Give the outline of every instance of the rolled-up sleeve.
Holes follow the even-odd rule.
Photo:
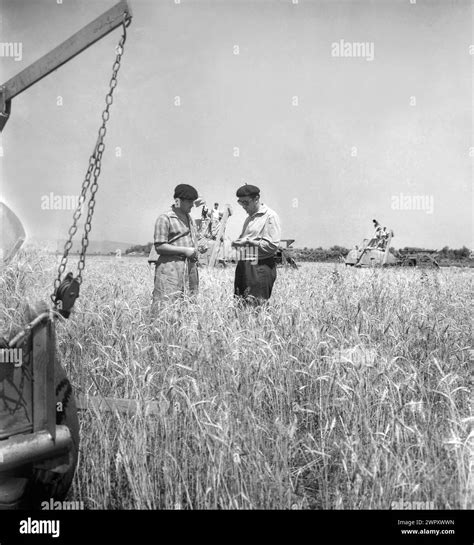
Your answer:
[[[281,237],[281,227],[279,218],[277,214],[273,214],[268,217],[261,235],[261,239],[259,242],[258,247],[266,254],[275,254],[278,249],[280,243]]]
[[[155,224],[154,235],[154,243],[159,245],[168,242],[169,238],[170,221],[166,214],[163,214],[158,217]]]

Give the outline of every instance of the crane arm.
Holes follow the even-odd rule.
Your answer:
[[[10,79],[0,87],[0,132],[2,131],[9,117],[11,106],[11,100],[16,96],[64,64],[124,23],[124,15],[128,22],[132,17],[132,12],[127,0],[122,0],[52,50]]]

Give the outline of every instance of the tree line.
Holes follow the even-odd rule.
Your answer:
[[[326,250],[321,247],[313,248],[303,247],[305,248],[290,248],[290,253],[296,261],[305,262],[328,262],[339,261],[341,257],[345,257],[350,250],[342,246],[335,245]],[[438,250],[406,246],[397,250],[392,247],[389,251],[393,254],[402,256],[412,253],[426,252],[432,254],[438,260],[454,262],[470,259],[471,251],[465,246],[459,249],[452,249],[447,246],[438,251]],[[153,243],[150,242],[144,245],[134,245],[125,250],[125,254],[143,254],[148,255],[151,249]]]

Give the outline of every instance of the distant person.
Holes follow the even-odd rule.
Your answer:
[[[377,238],[379,238],[381,234],[382,230],[382,226],[376,221],[378,220],[373,220],[373,223],[375,231]]]
[[[219,207],[219,203],[214,203],[214,207],[210,214],[211,216],[211,220],[218,221],[220,216]]]
[[[383,249],[385,249],[388,242],[389,237],[389,233],[386,227],[384,226],[381,232],[381,240],[382,244],[381,245]]]
[[[175,187],[174,196],[174,203],[170,210],[160,215],[156,221],[154,233],[154,246],[159,256],[156,266],[152,306],[155,308],[159,301],[174,299],[186,293],[194,293],[198,291],[197,252],[197,243],[198,239],[196,225],[189,214],[199,194],[194,187],[186,184],[181,184]]]
[[[241,235],[238,239],[232,242],[232,247],[238,250],[238,261],[235,273],[234,290],[235,297],[246,302],[259,303],[270,298],[276,277],[276,269],[275,256],[279,247],[281,236],[280,220],[276,213],[260,201],[260,189],[253,185],[244,185],[237,190],[238,203],[244,208],[248,216],[244,223]]]
[[[199,238],[207,237],[210,231],[210,223],[211,221],[210,216],[210,212],[205,202],[201,199],[195,202],[195,206],[199,206],[197,202],[202,202],[202,207],[200,224],[198,228],[198,234]]]
[[[371,239],[369,243],[369,247],[373,246],[378,247],[380,242],[381,236],[382,228],[378,221],[375,219],[372,220],[373,224],[373,227],[375,231],[373,238]]]
[[[214,240],[217,236],[219,231],[220,225],[220,221],[222,217],[222,213],[219,212],[219,203],[214,203],[214,207],[212,211],[210,213],[210,218],[211,220],[210,229],[211,236]]]

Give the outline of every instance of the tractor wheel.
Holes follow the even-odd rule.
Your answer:
[[[76,403],[71,385],[61,364],[57,357],[55,368],[56,410],[56,425],[65,425],[69,428],[72,440],[72,447],[67,455],[56,462],[51,463],[47,462],[43,466],[39,465],[33,468],[29,484],[29,490],[25,496],[26,501],[34,508],[39,508],[40,502],[49,500],[60,501],[65,500],[73,479],[78,461],[79,441],[79,423]]]

